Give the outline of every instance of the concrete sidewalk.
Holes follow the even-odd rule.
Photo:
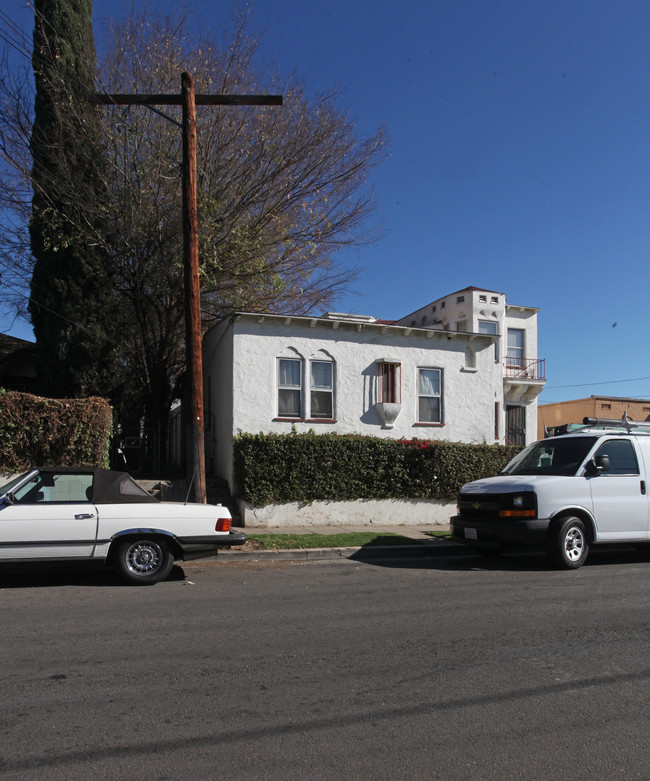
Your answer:
[[[414,544],[384,545],[370,545],[355,547],[338,547],[266,550],[245,550],[235,548],[220,550],[216,556],[198,560],[187,564],[198,563],[208,560],[214,561],[271,560],[298,561],[349,558],[361,559],[402,558],[418,558],[426,556],[439,556],[470,553],[465,546],[435,536],[431,536],[431,532],[449,531],[449,525],[399,526],[350,525],[344,526],[298,527],[251,527],[235,529],[250,535],[262,535],[266,534],[283,535],[317,534],[324,535],[359,532],[371,532],[377,534],[391,534],[411,538]]]

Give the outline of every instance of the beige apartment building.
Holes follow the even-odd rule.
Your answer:
[[[620,397],[596,396],[591,396],[587,398],[538,405],[538,428],[537,435],[538,439],[544,438],[544,428],[571,424],[581,424],[586,416],[605,419],[621,419],[625,412],[628,418],[635,421],[650,421],[650,399],[640,399]]]

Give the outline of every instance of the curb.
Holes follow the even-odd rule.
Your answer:
[[[272,560],[279,561],[291,561],[347,559],[359,560],[406,559],[467,554],[471,552],[465,545],[452,542],[431,543],[427,542],[421,544],[392,546],[365,546],[357,547],[266,550],[253,551],[221,550],[214,556],[183,562],[183,566],[209,561],[220,562]]]

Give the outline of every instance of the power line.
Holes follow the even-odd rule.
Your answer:
[[[101,335],[101,331],[95,327],[90,326],[77,322],[71,320],[60,313],[51,309],[30,296],[9,284],[3,280],[3,287],[4,287],[10,290],[16,295],[26,300],[35,304],[46,311],[53,316],[85,332],[94,336]]]
[[[23,298],[30,302],[34,303],[56,317],[82,330],[88,331],[89,333],[93,333],[93,330],[84,325],[70,320],[58,312],[50,309],[30,296],[9,284],[3,280],[3,286],[11,290],[14,294]]]
[[[639,378],[624,379],[609,381],[593,382],[577,384],[557,386],[558,385],[549,385],[545,387],[548,389],[562,389],[593,386],[598,385],[618,384],[628,382],[645,381],[650,380],[650,377],[643,377]]]
[[[0,21],[3,25],[0,29],[0,37],[6,44],[12,48],[19,54],[31,61],[31,42],[29,37],[25,31],[16,23],[11,18],[7,13],[0,11]]]

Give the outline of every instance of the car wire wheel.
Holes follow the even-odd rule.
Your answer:
[[[174,562],[174,556],[165,544],[154,539],[137,539],[120,543],[116,551],[115,564],[124,581],[134,584],[154,584],[165,578],[170,572]]]
[[[160,545],[154,542],[146,541],[138,541],[129,547],[126,554],[126,563],[130,571],[137,575],[147,575],[156,571],[161,565],[164,559],[164,553]]]

